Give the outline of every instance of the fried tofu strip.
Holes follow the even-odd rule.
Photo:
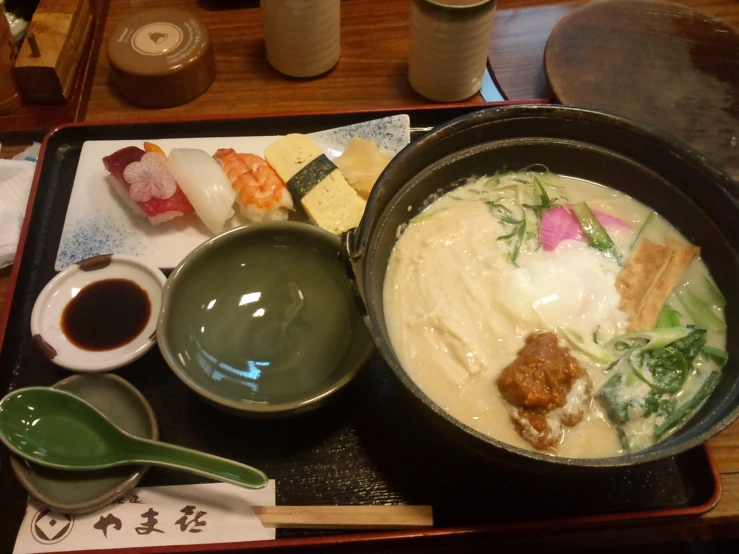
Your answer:
[[[646,239],[642,239],[633,255],[629,259],[616,279],[616,286],[621,296],[620,309],[629,315],[628,332],[653,329],[663,305],[675,286],[680,282],[681,276],[700,249],[697,247],[672,240],[667,240],[664,246],[656,244]]]

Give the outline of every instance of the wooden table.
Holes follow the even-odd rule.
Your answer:
[[[261,32],[261,17],[258,9],[236,9],[232,6],[254,8],[259,2],[228,0],[217,2],[213,0],[147,0],[146,7],[179,6],[199,13],[212,33],[218,74],[217,80],[203,96],[186,105],[165,110],[147,111],[127,105],[108,84],[108,62],[104,52],[98,56],[92,80],[92,88],[84,119],[88,121],[116,120],[121,121],[156,118],[200,118],[219,115],[240,116],[346,110],[394,108],[431,103],[415,93],[407,83],[408,19],[410,0],[344,0],[342,4],[342,57],[337,67],[323,78],[311,80],[288,79],[275,72],[266,62]],[[573,2],[550,0],[499,0],[495,34],[491,47],[491,61],[499,81],[511,100],[546,96],[542,70],[542,52],[549,32],[556,22],[574,7]],[[739,421],[710,441],[710,448],[722,475],[724,496],[714,510],[694,522],[631,527],[597,532],[566,532],[557,539],[563,544],[576,538],[579,546],[652,542],[692,538],[739,537]],[[739,26],[739,3],[735,0],[682,0],[681,3],[700,9],[733,25]],[[104,42],[117,24],[143,7],[141,0],[111,0],[104,35]],[[0,273],[0,306],[5,300],[8,270]],[[469,101],[475,104],[483,104],[479,95]]]

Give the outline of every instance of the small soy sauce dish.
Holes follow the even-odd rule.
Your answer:
[[[161,295],[166,279],[161,271],[130,256],[114,254],[92,257],[74,264],[61,272],[48,283],[37,299],[31,315],[31,330],[34,341],[47,358],[57,365],[79,372],[101,372],[119,368],[143,356],[156,343],[156,325],[161,303]]]

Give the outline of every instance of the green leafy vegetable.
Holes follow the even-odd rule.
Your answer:
[[[541,180],[534,176],[532,182],[535,192],[538,197],[538,204],[524,204],[524,207],[533,210],[538,220],[541,221],[544,211],[545,211],[553,206],[556,199],[551,199],[547,193]]]
[[[519,227],[515,227],[513,231],[507,234],[497,237],[498,240],[505,240],[510,239],[516,236],[518,236],[517,235],[519,231]]]
[[[712,371],[694,394],[687,400],[682,400],[688,381],[692,379],[701,379],[694,364],[709,355],[721,364],[729,356],[723,351],[706,345],[706,330],[692,326],[682,327],[667,327],[620,336],[603,346],[611,351],[620,353],[620,357],[607,368],[616,370],[597,393],[596,397],[603,407],[609,419],[616,427],[624,448],[638,447],[643,448],[646,435],[656,441],[683,423],[702,403],[715,386],[720,371]]]
[[[681,325],[679,312],[666,303],[663,307],[658,317],[655,328],[659,328],[680,327]]]
[[[504,172],[484,181],[485,195],[480,197],[490,208],[492,214],[503,226],[504,232],[497,238],[508,242],[509,250],[506,255],[506,259],[515,265],[526,245],[532,244],[530,250],[538,250],[542,247],[539,241],[539,228],[545,211],[555,205],[558,199],[553,196],[566,197],[561,188],[546,182],[546,177],[549,173],[549,169],[539,163],[515,172]]]
[[[642,417],[646,418],[653,414],[669,414],[673,412],[677,404],[677,400],[671,397],[665,398],[654,392],[650,392],[645,398],[643,404],[644,410]]]
[[[629,411],[630,401],[622,399],[619,393],[624,379],[624,375],[619,373],[613,375],[600,389],[598,393],[598,398],[603,406],[610,421],[615,424],[622,425],[629,421]]]
[[[728,360],[728,353],[724,350],[706,345],[703,348],[703,352],[708,356],[712,358],[716,361],[720,368],[724,366]]]
[[[654,340],[649,344],[652,348],[643,347],[635,350],[629,355],[629,361],[636,376],[650,386],[653,391],[660,393],[675,393],[681,390],[687,379],[692,368],[693,361],[705,345],[705,330],[693,328],[682,328],[689,332],[681,338],[671,341],[665,345],[654,348],[655,344],[664,343],[665,339],[671,333],[662,333],[662,340]]]
[[[681,352],[689,364],[692,364],[697,356],[706,345],[706,330],[697,328],[694,326],[690,325],[685,328],[690,329],[690,333],[684,337],[675,341],[668,347],[675,348]]]
[[[665,304],[660,312],[655,325],[655,328],[668,328],[672,327],[672,323],[670,317],[671,308],[666,304]]]
[[[636,382],[638,378],[634,371],[630,371],[632,372],[627,373],[626,384],[629,387],[633,387]]]
[[[591,246],[609,255],[614,258],[620,263],[620,257],[614,243],[606,231],[597,219],[588,205],[584,203],[572,204],[571,208]]]
[[[612,363],[615,359],[614,355],[604,348],[600,346],[594,341],[591,343],[585,341],[584,337],[572,329],[565,328],[560,331],[571,345],[579,351],[597,363],[608,364]]]
[[[511,262],[515,264],[519,255],[521,247],[524,237],[526,230],[526,220],[524,219],[521,223],[518,229],[517,235],[513,251],[511,255]]]
[[[551,206],[552,202],[547,193],[542,182],[538,177],[534,176],[533,179],[533,184],[538,188],[540,197],[540,204],[544,205],[547,208]]]
[[[666,433],[676,428],[685,421],[700,407],[717,386],[720,380],[721,371],[712,371],[705,379],[694,395],[678,406],[674,410],[661,424],[656,427],[654,434],[655,441],[659,441]]]
[[[484,201],[490,208],[492,215],[497,218],[504,227],[506,232],[497,239],[508,241],[510,249],[507,255],[507,260],[516,265],[524,244],[528,241],[536,241],[538,250],[538,229],[537,222],[540,221],[544,210],[552,206],[553,202],[546,190],[545,185],[538,176],[534,175],[529,179],[517,176],[510,179],[515,182],[514,186],[507,185],[497,186],[493,189],[500,196]],[[500,178],[509,174],[494,177],[494,184],[500,185]],[[510,191],[515,191],[515,197],[510,196]],[[523,200],[525,196],[527,201],[532,201],[536,203],[528,203]],[[486,185],[492,181],[487,180]]]
[[[707,287],[708,300],[710,304],[715,306],[719,308],[724,308],[726,304],[726,299],[710,277],[704,277]]]
[[[520,252],[521,248],[526,232],[526,220],[522,219],[510,233],[497,237],[498,240],[508,240],[513,239],[513,250],[509,254],[508,260],[515,265]]]
[[[638,347],[642,350],[651,350],[664,347],[673,342],[688,336],[693,330],[688,327],[680,327],[676,328],[665,328],[628,333],[615,338],[605,345],[610,349],[622,351],[634,347]]]
[[[635,246],[643,234],[646,229],[655,218],[657,213],[654,211],[650,211],[639,230],[634,240],[631,245],[631,249]]]
[[[501,222],[516,225],[521,224],[522,218],[518,219],[514,217],[512,212],[509,208],[502,204],[492,200],[490,200],[485,202],[490,208],[494,216],[498,217]],[[526,216],[524,214],[522,217]]]
[[[673,327],[677,327],[681,326],[680,316],[681,316],[680,312],[677,312],[679,311],[673,309],[670,314],[670,321]]]
[[[634,351],[628,358],[635,376],[650,386],[655,393],[674,393],[679,391],[687,380],[691,367],[683,354],[676,348],[670,346],[652,351]]]
[[[677,296],[680,301],[693,321],[697,326],[718,331],[725,331],[726,325],[711,307],[685,287],[678,291]]]

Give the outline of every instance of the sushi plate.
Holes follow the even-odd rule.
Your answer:
[[[88,141],[83,144],[55,263],[55,270],[60,271],[71,265],[88,257],[112,253],[130,255],[159,268],[173,268],[192,250],[213,235],[193,213],[159,225],[152,225],[144,218],[135,216],[114,191],[109,181],[112,178],[104,168],[102,158],[126,146],[143,146],[143,140],[123,140]],[[332,160],[341,155],[352,137],[358,137],[374,141],[387,155],[395,155],[410,142],[410,120],[408,115],[400,114],[355,124],[332,128],[308,134]],[[212,154],[220,148],[232,148],[238,152],[251,153],[263,156],[265,148],[282,135],[265,136],[204,137],[196,138],[158,138],[154,136],[147,139],[163,148],[165,152],[173,148],[198,148]],[[225,223],[227,229],[248,223],[238,214]],[[293,217],[300,219],[302,214],[298,212]]]

